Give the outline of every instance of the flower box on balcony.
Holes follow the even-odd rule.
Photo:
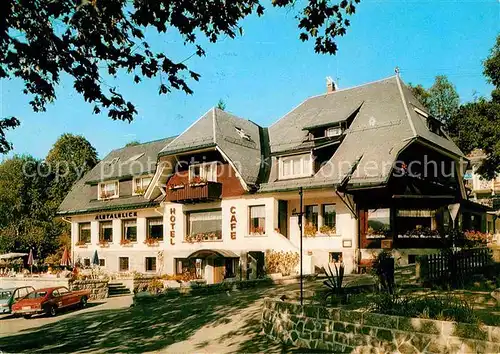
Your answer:
[[[252,227],[250,230],[250,234],[253,236],[264,236],[265,234],[265,228],[263,227]]]
[[[109,247],[109,242],[105,240],[99,240],[98,245],[101,247]]]
[[[134,194],[137,195],[144,195],[146,190],[143,188],[137,188],[134,190]]]
[[[100,195],[100,199],[105,200],[105,199],[109,199],[115,196],[115,194],[114,193],[106,192],[101,192]]]
[[[185,241],[189,243],[206,242],[214,241],[218,241],[222,240],[222,235],[220,231],[215,231],[217,232],[211,232],[192,234],[194,235],[188,235],[185,237]]]
[[[146,240],[144,242],[147,246],[154,247],[159,245],[159,240],[151,238],[146,238]]]
[[[87,243],[84,241],[77,241],[75,245],[81,248],[83,248],[87,247]]]
[[[185,185],[184,184],[180,184],[178,185],[172,185],[168,187],[170,191],[171,190],[177,190],[185,188]]]
[[[130,240],[126,239],[121,239],[120,244],[122,246],[126,247],[130,247],[132,246],[132,242]]]
[[[332,227],[327,225],[323,225],[322,227],[321,225],[319,232],[321,233],[319,234],[330,236],[336,235],[336,227]]]

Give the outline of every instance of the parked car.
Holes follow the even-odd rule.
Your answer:
[[[32,292],[12,306],[12,313],[15,315],[21,315],[29,319],[32,315],[45,313],[51,316],[55,316],[59,310],[70,307],[79,306],[83,308],[87,305],[87,301],[90,295],[90,291],[88,290],[71,291],[64,287],[54,287],[50,288],[39,289]]]
[[[0,289],[0,314],[7,314],[11,313],[12,307],[13,304],[26,296],[26,295],[35,290],[32,286],[23,286],[23,287],[4,289]]]

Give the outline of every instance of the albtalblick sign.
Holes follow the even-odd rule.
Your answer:
[[[114,213],[102,214],[96,215],[95,220],[104,220],[115,219],[130,218],[137,217],[137,211],[133,211],[131,212],[124,212]]]

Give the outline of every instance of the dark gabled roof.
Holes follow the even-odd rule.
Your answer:
[[[261,147],[261,137],[260,132],[261,128],[253,122],[236,116],[232,114],[216,108],[212,108],[175,139],[165,146],[160,152],[160,156],[174,155],[178,153],[191,151],[213,147],[218,147],[231,161],[243,179],[247,184],[254,185],[257,181],[260,169]]]
[[[128,196],[104,201],[96,200],[97,197],[96,192],[92,192],[92,186],[103,180],[129,179],[133,176],[154,173],[156,166],[157,157],[159,150],[175,138],[171,137],[164,139],[158,140],[113,150],[90,171],[77,181],[59,207],[59,214],[72,214],[105,210],[112,210],[117,208],[138,207],[146,207],[156,203],[145,199],[141,196]]]
[[[156,168],[156,163],[159,151],[167,144],[172,141],[175,137],[171,137],[131,146],[121,148],[113,150],[93,169],[85,176],[88,183],[95,184],[104,180],[110,180],[140,175],[154,172]]]
[[[271,148],[273,154],[289,152],[302,146],[304,132],[302,127],[322,125],[329,121],[336,122],[344,120],[362,103],[342,142],[330,160],[315,175],[305,179],[285,181],[270,181],[261,185],[260,192],[267,192],[285,190],[299,184],[307,188],[338,185],[351,171],[352,167],[357,165],[349,180],[349,185],[374,185],[386,183],[392,171],[391,167],[400,152],[411,143],[418,140],[427,143],[460,158],[463,154],[453,142],[430,131],[415,111],[408,107],[412,104],[421,106],[416,99],[396,75],[389,78],[360,86],[313,97],[304,102],[269,128]]]

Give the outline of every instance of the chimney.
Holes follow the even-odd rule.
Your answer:
[[[335,83],[331,77],[329,75],[327,78],[326,76],[327,88],[327,93],[335,92],[336,91],[336,87]]]

